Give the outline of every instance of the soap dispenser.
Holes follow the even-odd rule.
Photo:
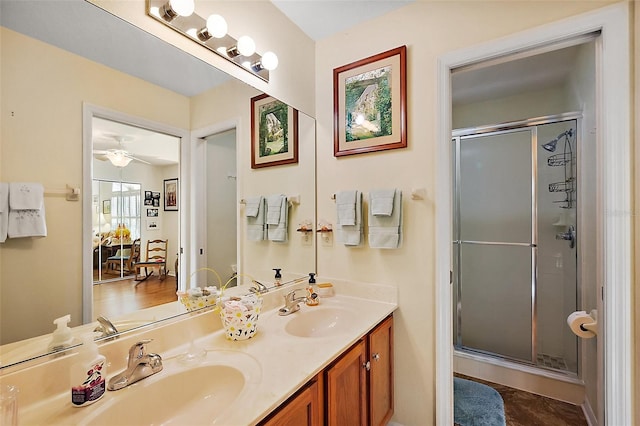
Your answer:
[[[82,345],[79,350],[76,360],[71,367],[71,389],[72,403],[74,407],[86,406],[92,404],[98,400],[104,395],[106,388],[106,358],[102,355],[98,353],[98,348],[91,333],[88,333],[82,336]]]
[[[282,284],[282,280],[281,269],[279,268],[274,268],[275,273],[274,282],[275,286],[281,286]]]
[[[320,301],[318,294],[314,291],[313,284],[317,283],[316,282],[315,277],[315,273],[309,273],[309,284],[307,288],[307,293],[306,302],[307,306],[315,306],[319,305]]]
[[[52,338],[50,342],[48,347],[49,351],[57,351],[69,346],[73,343],[73,337],[70,329],[68,325],[71,319],[70,313],[64,316],[56,319],[52,323],[56,325],[56,328],[52,334]]]

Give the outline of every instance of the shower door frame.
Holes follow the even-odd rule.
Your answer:
[[[537,184],[538,180],[537,154],[538,146],[537,126],[572,121],[576,122],[576,132],[575,141],[577,156],[576,161],[578,178],[580,174],[579,148],[580,142],[582,112],[568,112],[511,122],[458,129],[452,131],[452,158],[454,162],[452,169],[453,196],[452,205],[453,209],[452,222],[453,229],[452,242],[453,247],[452,260],[454,273],[452,282],[456,300],[454,324],[454,345],[457,349],[486,355],[507,361],[512,361],[529,365],[539,368],[544,368],[537,365],[537,323],[538,237],[537,212],[538,192]],[[530,361],[480,349],[464,346],[462,342],[462,310],[460,276],[460,266],[461,247],[463,243],[468,244],[523,246],[531,247],[531,356]],[[461,233],[461,218],[460,205],[461,199],[460,182],[461,178],[460,157],[460,142],[465,139],[472,139],[496,135],[530,131],[531,138],[531,243],[461,241],[459,238]],[[576,263],[576,302],[578,306],[581,299],[581,286],[577,284],[581,281],[581,269]],[[577,361],[578,365],[578,376],[580,376],[580,345],[578,345]],[[580,249],[581,244],[577,243],[576,250]],[[572,371],[566,374],[573,375]]]

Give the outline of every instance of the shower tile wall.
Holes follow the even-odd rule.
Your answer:
[[[561,166],[553,167],[548,165],[547,159],[554,154],[562,154],[564,149],[564,141],[560,140],[554,153],[547,152],[539,146],[555,138],[561,133],[576,125],[573,121],[568,123],[549,124],[538,127],[538,277],[537,284],[538,310],[537,314],[538,338],[538,354],[544,359],[564,359],[569,371],[577,372],[577,340],[566,325],[567,315],[577,309],[576,285],[577,281],[576,270],[576,249],[571,249],[567,241],[556,240],[556,234],[567,230],[566,226],[561,224],[576,224],[576,206],[567,210],[567,203],[562,202],[567,195],[563,192],[549,192],[549,184],[565,181],[565,168]],[[574,152],[576,147],[575,138],[570,138]],[[552,365],[563,365],[559,361]],[[577,175],[574,167],[573,176]]]

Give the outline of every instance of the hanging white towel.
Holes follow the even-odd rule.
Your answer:
[[[0,243],[5,243],[7,236],[8,225],[9,207],[9,184],[4,182],[0,182]]]
[[[245,212],[247,224],[247,239],[250,241],[261,241],[265,239],[265,199],[261,196],[256,196],[258,197],[247,198],[246,203],[246,208]]]
[[[338,225],[356,225],[356,199],[357,191],[353,190],[348,191],[341,191],[336,194],[337,220]]]
[[[368,218],[369,222],[369,231],[368,235],[369,245],[372,248],[377,248],[394,249],[399,247],[402,241],[402,191],[395,189],[394,192],[392,213],[388,216],[374,215],[372,210],[373,202],[371,199]],[[376,191],[376,194],[380,194],[382,191]],[[373,197],[373,190],[370,196]]]
[[[282,195],[269,196],[267,203],[267,236],[268,240],[278,242],[285,242],[288,238],[288,200],[286,196]],[[278,209],[278,214],[273,213],[270,218],[278,217],[278,221],[275,223],[269,223],[270,212],[273,212],[274,209]]]
[[[371,213],[375,216],[391,216],[393,211],[394,204],[395,188],[390,190],[375,190],[371,191],[370,196],[370,205]]]
[[[9,209],[9,216],[7,233],[9,238],[38,237],[47,237],[44,202],[40,210],[17,210]]]
[[[10,187],[9,192],[10,196],[9,205],[12,210],[39,210],[43,204],[44,189],[41,183],[10,183],[9,186]]]
[[[359,246],[361,243],[363,238],[362,203],[362,193],[359,191],[353,191],[355,194],[355,221],[353,225],[340,224],[338,220],[336,230],[336,240],[341,243],[347,246]],[[336,202],[340,196],[341,198],[341,193],[348,191],[343,191],[336,194]],[[338,210],[338,217],[340,214]]]
[[[267,204],[266,225],[279,225],[281,218],[281,213],[283,200],[286,200],[286,196],[280,194],[268,196],[267,199]]]

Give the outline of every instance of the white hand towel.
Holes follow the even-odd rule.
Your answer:
[[[288,237],[288,200],[286,196],[280,195],[281,198],[279,216],[278,214],[279,220],[277,224],[267,224],[267,236],[270,241],[281,242],[287,241]],[[266,210],[269,211],[269,206]]]
[[[9,238],[36,237],[46,237],[47,233],[44,202],[39,210],[14,210],[10,208],[7,233]]]
[[[247,208],[250,202],[257,200],[256,207],[257,212],[253,217],[246,213],[247,229],[247,239],[250,241],[261,241],[265,239],[265,202],[264,198],[260,196],[261,197],[255,197],[247,200]]]
[[[376,216],[391,216],[393,211],[394,202],[394,198],[396,190],[392,189],[390,190],[375,190],[371,191],[370,196],[370,205],[371,213]]]
[[[7,236],[8,225],[9,207],[9,183],[0,182],[0,243],[5,243]]]
[[[245,208],[245,213],[246,217],[257,217],[260,210],[261,205],[263,201],[263,196],[259,196],[246,199]]]
[[[43,205],[44,187],[39,183],[9,183],[9,205],[12,210],[39,210]]]
[[[353,191],[356,193],[355,198],[355,223],[352,225],[343,225],[337,222],[336,231],[336,238],[338,242],[348,246],[358,246],[361,244],[363,235],[362,214],[362,193],[359,191]]]
[[[399,247],[402,241],[402,192],[396,189],[395,191],[392,213],[390,216],[384,216],[374,215],[372,211],[372,205],[370,204],[368,219],[369,219],[369,231],[368,235],[369,245],[372,248],[377,248],[394,249]]]
[[[281,194],[276,195],[272,195],[267,198],[267,206],[266,225],[278,225],[281,219],[280,217],[281,215],[282,205],[286,197]]]
[[[341,191],[336,194],[337,220],[337,224],[342,225],[356,225],[356,196],[358,191],[352,190],[350,191]]]

